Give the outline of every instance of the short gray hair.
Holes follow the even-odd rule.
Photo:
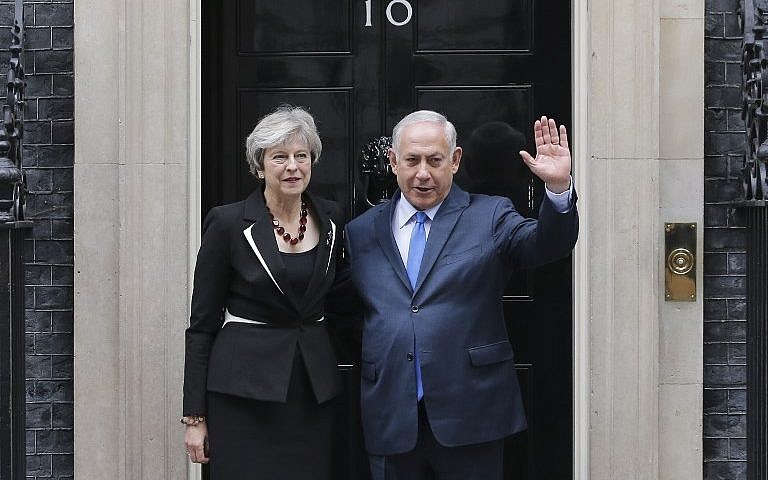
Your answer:
[[[456,142],[457,134],[454,126],[443,114],[428,110],[420,110],[407,115],[397,123],[393,129],[392,148],[397,152],[400,145],[400,138],[405,127],[409,126],[413,124],[427,122],[440,124],[444,129],[445,133],[445,137],[450,147],[450,153],[452,154],[456,147]]]
[[[305,142],[308,146],[313,163],[319,160],[322,150],[322,146],[313,117],[302,107],[287,105],[282,105],[261,119],[246,140],[246,157],[251,174],[255,176],[264,169],[264,151],[269,148],[284,144],[291,141],[298,140]]]

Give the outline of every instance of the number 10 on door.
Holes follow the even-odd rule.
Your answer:
[[[403,26],[410,22],[412,15],[412,6],[408,0],[391,0],[388,4],[386,10],[386,15],[389,22],[395,26]],[[392,10],[393,6],[397,4],[402,5],[406,11],[406,17],[402,20],[397,20],[393,17]],[[365,27],[372,27],[372,0],[365,0],[366,12],[366,20]]]

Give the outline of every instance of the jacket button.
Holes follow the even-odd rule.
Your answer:
[[[411,307],[411,311],[414,313],[418,313],[419,309],[419,307],[415,305],[414,305]]]
[[[407,354],[407,360],[409,361],[413,361],[414,357],[413,353],[409,352]]]

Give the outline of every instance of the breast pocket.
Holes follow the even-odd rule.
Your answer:
[[[482,252],[481,245],[476,245],[468,249],[456,252],[451,252],[447,253],[442,257],[441,262],[442,264],[446,265],[473,258],[476,258],[480,256]]]
[[[511,360],[514,356],[512,346],[508,340],[501,341],[486,345],[471,347],[467,349],[469,354],[470,360],[472,365],[477,367],[499,363]]]

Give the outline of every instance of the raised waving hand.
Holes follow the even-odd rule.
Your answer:
[[[558,129],[554,119],[542,116],[540,120],[536,120],[534,126],[534,132],[536,148],[536,157],[534,158],[526,151],[519,152],[523,160],[534,174],[545,182],[547,188],[554,193],[560,193],[570,188],[571,156],[568,141],[566,127],[562,124]]]

